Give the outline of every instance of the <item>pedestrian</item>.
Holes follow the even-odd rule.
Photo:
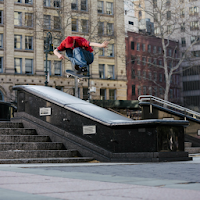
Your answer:
[[[58,47],[54,50],[54,54],[60,59],[65,59],[65,57],[64,55],[59,53],[59,51],[66,51],[66,55],[73,65],[76,70],[78,70],[79,73],[87,71],[90,63],[91,64],[93,62],[94,58],[93,51],[92,47],[106,48],[108,44],[108,41],[105,41],[102,43],[89,42],[89,41],[82,37],[76,36],[69,36],[65,38]]]

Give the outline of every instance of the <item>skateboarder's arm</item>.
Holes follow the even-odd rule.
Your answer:
[[[54,51],[54,54],[60,59],[65,59],[64,55],[60,54],[56,48]]]
[[[104,42],[100,44],[101,43],[98,43],[90,42],[90,46],[92,46],[102,48],[106,48],[109,42],[108,41],[104,41]]]

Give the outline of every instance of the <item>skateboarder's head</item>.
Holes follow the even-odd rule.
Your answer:
[[[75,40],[71,37],[69,36],[64,40],[66,40],[65,47],[66,48],[70,48],[74,47]]]

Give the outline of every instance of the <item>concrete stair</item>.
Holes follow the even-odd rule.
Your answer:
[[[200,153],[200,147],[192,147],[192,142],[185,142],[185,151],[189,153],[190,154]]]
[[[23,128],[23,124],[19,123],[4,122],[0,122],[0,164],[9,164],[32,163],[61,163],[84,162],[88,162],[94,159],[90,157],[80,157],[78,151],[73,149],[66,149],[62,143],[52,142],[49,136],[42,135],[38,135],[36,131],[32,129]]]

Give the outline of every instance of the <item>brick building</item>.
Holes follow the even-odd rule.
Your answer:
[[[15,93],[12,89],[13,86],[27,84],[44,85],[45,79],[46,58],[44,50],[44,42],[48,32],[52,33],[52,40],[54,47],[58,46],[64,37],[71,35],[76,35],[84,37],[89,40],[95,42],[103,42],[105,39],[110,41],[109,45],[107,49],[102,49],[94,48],[94,52],[95,58],[93,63],[90,67],[90,86],[96,87],[96,92],[91,94],[91,99],[122,100],[126,100],[126,93],[127,89],[126,82],[125,51],[125,45],[124,40],[125,36],[124,29],[124,22],[123,1],[107,0],[97,1],[99,0],[8,0],[0,0],[0,101],[5,101],[10,102],[15,100]],[[65,73],[66,69],[71,69],[71,63],[66,59],[61,61],[54,55],[48,55],[47,62],[47,66],[50,77],[48,85],[74,95],[75,86],[75,82],[73,78],[67,78]],[[87,99],[88,81],[86,80],[78,83],[78,94],[80,98]]]
[[[163,65],[163,52],[161,40],[160,38],[154,36],[150,36],[146,33],[142,33],[128,32],[126,40],[126,57],[127,79],[128,80],[127,87],[127,100],[137,100],[138,96],[147,94],[156,96],[160,98],[164,97],[165,84],[165,80],[164,69],[159,67]],[[179,102],[180,96],[180,74],[174,74],[172,77],[170,90],[169,97],[170,101],[175,102]],[[176,42],[170,41],[167,51],[168,51],[168,56],[170,57],[174,48],[177,44]],[[175,56],[179,55],[176,51]],[[169,65],[170,67],[170,60]]]

